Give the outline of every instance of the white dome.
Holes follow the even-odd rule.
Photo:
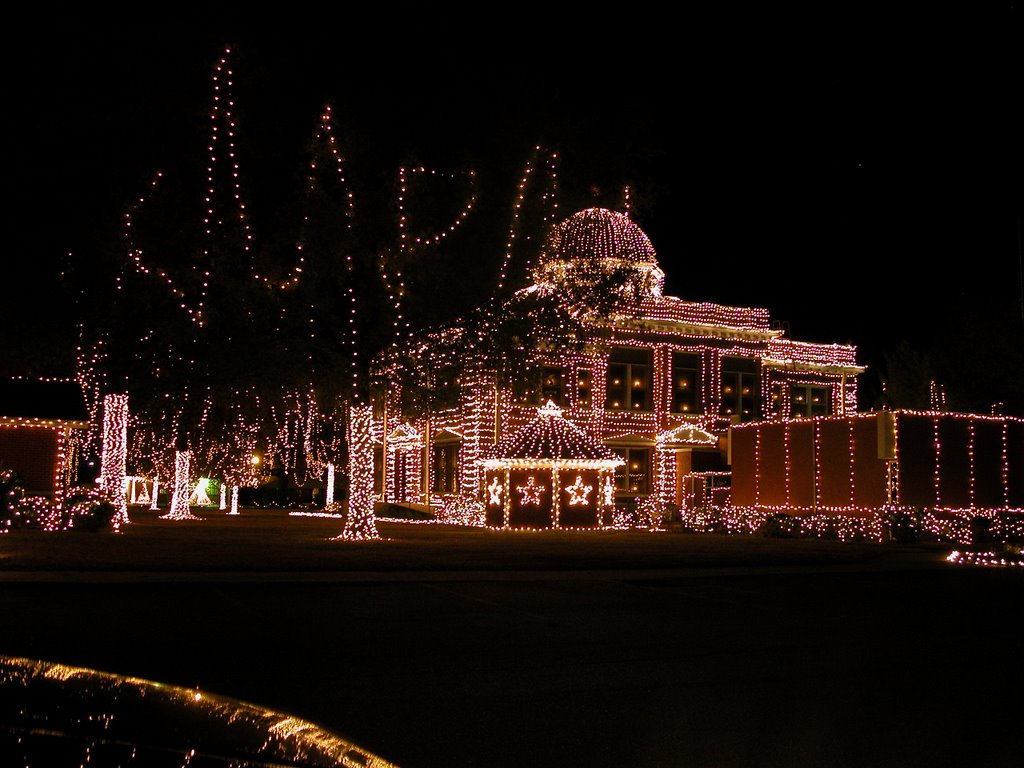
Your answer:
[[[657,261],[655,251],[649,239],[640,227],[624,214],[601,208],[590,208],[578,212],[554,227],[540,255],[539,279],[549,282],[560,280],[572,274],[575,265],[598,266],[609,268],[635,267],[643,279],[646,294],[660,296],[664,281],[664,274]]]

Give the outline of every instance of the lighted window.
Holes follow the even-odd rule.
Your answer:
[[[577,372],[577,407],[589,408],[592,403],[592,385],[593,379],[591,371],[587,369],[579,369]]]
[[[759,361],[745,358],[723,358],[722,365],[720,415],[744,421],[756,420],[760,415],[760,397]]]
[[[792,385],[790,389],[791,406],[790,413],[792,417],[807,417],[831,415],[832,411],[831,387],[807,385]]]
[[[650,383],[651,351],[628,348],[613,349],[610,355],[607,374],[606,408],[612,410],[637,411],[651,411]]]
[[[673,392],[672,410],[676,413],[699,413],[703,411],[702,405],[700,380],[701,366],[701,359],[699,354],[682,353],[673,353],[672,358],[672,382],[669,390]]]
[[[565,405],[564,401],[566,392],[565,383],[565,373],[564,369],[557,367],[544,367],[542,370],[540,393],[540,404],[544,404],[551,401],[560,406]]]
[[[549,400],[560,406],[567,406],[566,370],[560,367],[550,366],[545,366],[540,369],[540,375],[538,380],[536,368],[530,373],[514,383],[514,395],[516,402],[533,405],[543,405]]]
[[[771,401],[769,407],[771,414],[778,416],[783,415],[783,404],[784,400],[783,395],[783,385],[776,383],[771,386]]]
[[[648,493],[649,483],[650,449],[644,448],[613,448],[615,452],[624,459],[626,464],[615,469],[615,489],[618,494],[630,496],[635,495],[644,495]]]

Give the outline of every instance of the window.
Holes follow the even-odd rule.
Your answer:
[[[591,407],[592,399],[592,372],[588,369],[578,369],[577,374],[577,407],[587,408]]]
[[[540,404],[546,404],[549,400],[560,406],[565,405],[565,372],[563,368],[555,367],[543,367],[542,371],[540,393]]]
[[[625,460],[625,465],[617,467],[615,471],[615,488],[617,493],[628,495],[644,495],[648,493],[649,479],[649,463],[650,450],[646,448],[614,448],[613,450]]]
[[[448,445],[433,445],[433,492],[440,493],[455,493],[458,489],[458,445],[453,443]]]
[[[769,406],[771,414],[778,416],[783,416],[783,388],[782,384],[776,383],[771,385],[771,393],[770,395],[771,401]]]
[[[721,398],[720,415],[729,417],[738,416],[740,421],[749,421],[758,418],[760,414],[759,391],[759,364],[757,360],[742,358],[723,358],[722,365]]]
[[[808,385],[792,385],[790,390],[791,398],[791,408],[790,412],[792,417],[808,417],[830,415],[832,411],[831,404],[831,392],[829,387]]]
[[[539,379],[535,368],[532,372],[524,374],[522,378],[516,380],[513,385],[513,395],[516,402],[521,404],[542,405],[551,399],[557,405],[563,406],[567,405],[566,373],[564,368],[553,366],[545,366],[540,369]]]
[[[607,384],[606,408],[610,410],[643,411],[651,411],[650,383],[651,355],[648,350],[628,349],[613,349],[609,358]]]
[[[700,379],[701,363],[699,354],[683,353],[672,353],[672,379],[671,390],[673,394],[672,409],[673,413],[701,413],[702,409]]]

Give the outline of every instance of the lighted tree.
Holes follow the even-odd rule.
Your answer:
[[[345,435],[349,500],[341,539],[357,540],[377,537],[374,514],[371,392],[374,385],[374,364],[391,345],[407,341],[412,335],[406,302],[409,272],[463,223],[475,203],[475,174],[440,174],[421,166],[399,167],[392,197],[368,196],[363,208],[346,176],[341,150],[332,129],[332,114],[329,107],[323,111],[313,140],[304,216],[293,265],[285,274],[268,274],[267,284],[278,285],[286,298],[279,319],[282,334],[297,341],[314,398],[309,399],[309,409],[319,411],[306,417],[302,453],[308,470],[321,471],[341,458],[339,435]],[[459,187],[468,188],[462,205],[447,206],[451,224],[440,228],[429,224],[442,214],[432,211],[427,223],[420,223],[416,203],[428,189],[432,200],[451,199]],[[396,210],[397,219],[387,215]]]

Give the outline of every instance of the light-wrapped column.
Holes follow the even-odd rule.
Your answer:
[[[111,523],[114,531],[119,531],[121,527],[129,522],[125,490],[126,478],[128,398],[127,394],[107,394],[104,399],[103,432],[103,447],[101,461],[102,488],[116,508]]]
[[[189,503],[192,490],[190,483],[190,465],[191,455],[190,451],[175,451],[175,476],[170,509],[161,519],[176,520],[194,520],[200,519],[191,514]]]
[[[348,445],[348,508],[342,533],[336,538],[353,541],[378,539],[374,510],[373,477],[373,446],[371,429],[372,417],[372,407],[367,405],[356,405],[349,408],[347,429]]]

